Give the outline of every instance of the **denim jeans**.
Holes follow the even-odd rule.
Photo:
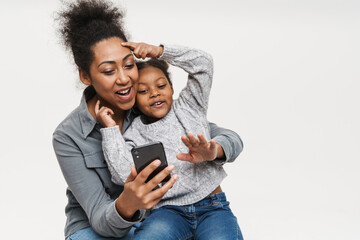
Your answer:
[[[210,240],[223,240],[243,239],[237,220],[230,209],[229,204],[224,193],[218,193],[209,196],[194,204],[183,206],[165,206],[153,211],[150,216],[143,221],[139,228],[136,229],[133,239],[150,240],[166,240],[171,239],[178,240],[187,239]]]
[[[65,239],[68,240],[121,240],[131,240],[133,236],[134,232],[134,231],[140,224],[141,223],[137,223],[131,229],[129,233],[123,238],[111,238],[103,237],[99,235],[90,227],[85,228],[77,231]]]

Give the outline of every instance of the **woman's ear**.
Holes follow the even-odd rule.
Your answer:
[[[79,75],[81,82],[85,84],[86,85],[90,85],[92,84],[90,76],[85,71],[80,68],[78,68],[79,74]]]

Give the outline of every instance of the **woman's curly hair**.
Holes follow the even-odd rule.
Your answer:
[[[124,13],[114,6],[109,2],[105,0],[76,0],[76,2],[69,2],[65,3],[65,8],[57,13],[57,20],[60,26],[59,31],[62,37],[63,42],[66,48],[72,52],[76,65],[88,74],[90,65],[93,60],[93,53],[91,49],[92,46],[100,41],[114,37],[118,37],[123,40],[127,41],[122,25],[122,21]]]

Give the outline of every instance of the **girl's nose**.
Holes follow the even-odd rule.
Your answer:
[[[160,94],[157,89],[152,89],[150,93],[151,98],[152,97],[156,97],[160,95]]]

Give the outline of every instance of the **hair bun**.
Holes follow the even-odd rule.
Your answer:
[[[59,23],[60,27],[59,31],[62,36],[64,45],[73,53],[75,62],[78,66],[87,72],[92,58],[91,46],[100,41],[106,39],[113,37],[118,37],[127,42],[126,36],[122,27],[122,21],[124,13],[114,6],[110,1],[104,0],[77,0],[74,2],[65,2],[64,10],[58,12],[57,19]]]

